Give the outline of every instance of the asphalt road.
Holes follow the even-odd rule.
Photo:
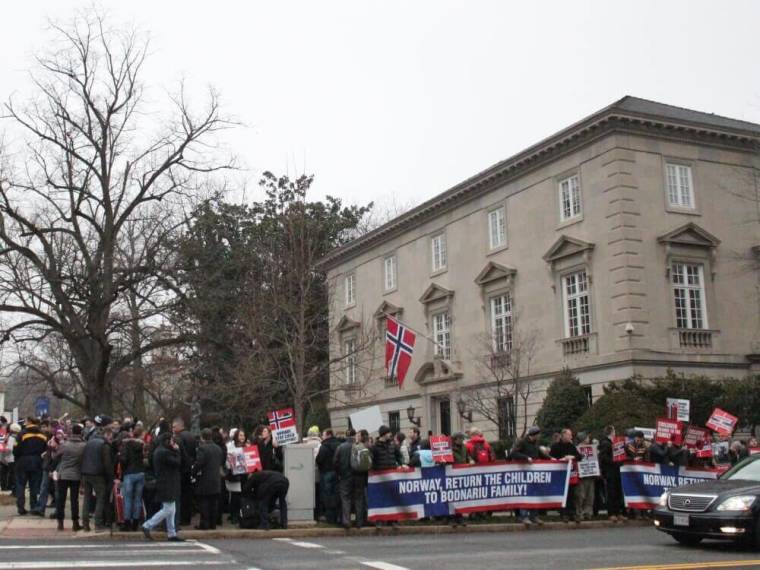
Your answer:
[[[519,532],[502,534],[484,533],[433,536],[427,535],[327,538],[308,540],[231,540],[175,544],[163,542],[41,541],[0,541],[0,569],[147,568],[213,567],[235,570],[307,569],[366,570],[521,569],[651,569],[688,570],[724,568],[760,569],[760,552],[722,543],[708,543],[696,548],[683,547],[651,528],[622,527],[609,529]]]

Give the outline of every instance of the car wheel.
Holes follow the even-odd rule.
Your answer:
[[[702,537],[698,536],[691,535],[677,534],[672,534],[673,538],[679,543],[686,546],[696,546],[702,541]]]

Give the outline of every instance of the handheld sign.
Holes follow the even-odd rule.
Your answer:
[[[285,445],[298,442],[298,435],[293,408],[287,408],[274,411],[268,413],[268,418],[273,438],[280,445]]]
[[[612,449],[613,457],[613,462],[624,462],[627,458],[625,449],[626,439],[624,436],[616,436],[613,440],[613,445]]]
[[[262,470],[262,465],[260,459],[258,446],[254,445],[250,445],[243,448],[245,471],[247,473],[251,473]]]
[[[577,446],[578,451],[583,457],[578,463],[578,472],[580,478],[597,477],[601,475],[600,467],[598,457],[597,445],[593,444],[582,444]]]
[[[691,449],[696,449],[704,447],[705,444],[709,445],[711,442],[711,435],[709,430],[694,426],[688,426],[684,439],[684,446]]]
[[[440,436],[431,436],[429,441],[432,453],[433,461],[436,463],[453,463],[454,461],[451,438],[447,436],[444,435]]]
[[[667,418],[689,423],[690,413],[690,400],[686,399],[671,398],[667,398],[666,401]]]
[[[227,461],[230,469],[233,475],[242,475],[247,473],[246,466],[246,460],[244,452],[244,448],[237,447],[228,449]]]
[[[738,418],[716,407],[705,425],[712,430],[722,435],[731,435],[738,421]]]
[[[351,424],[355,430],[365,429],[370,433],[376,432],[383,423],[383,417],[379,406],[375,405],[350,414]]]
[[[666,443],[670,441],[677,445],[680,445],[682,441],[682,435],[683,425],[681,421],[664,418],[658,418],[655,437],[655,441],[659,443]]]
[[[644,439],[648,441],[653,441],[655,437],[657,429],[653,428],[634,427],[634,431],[641,431],[644,435]]]

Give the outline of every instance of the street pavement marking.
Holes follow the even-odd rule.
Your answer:
[[[171,566],[213,566],[228,565],[232,562],[226,560],[212,561],[175,561],[171,560],[149,561],[117,561],[85,560],[73,560],[71,561],[44,561],[22,562],[0,562],[0,569],[5,570],[21,570],[73,568],[86,568],[90,569],[97,568],[138,567]]]
[[[366,561],[360,563],[362,564],[378,570],[409,570],[408,568],[389,563],[384,562],[380,561]]]
[[[760,566],[760,560],[740,560],[690,563],[682,563],[659,565],[650,564],[646,565],[598,568],[592,570],[695,570],[715,568],[732,568],[748,566]]]
[[[104,548],[104,543],[96,544],[67,544],[45,545],[0,545],[0,550],[32,550],[87,549]],[[133,548],[187,548],[202,544],[188,541],[184,543],[156,542],[131,543],[119,545],[120,547]]]
[[[320,549],[324,548],[324,546],[319,544],[308,542],[291,541],[290,544],[303,548],[316,549]]]
[[[207,544],[200,542],[196,541],[192,541],[189,543],[196,545],[206,551],[212,554],[221,554],[221,550],[217,548]]]

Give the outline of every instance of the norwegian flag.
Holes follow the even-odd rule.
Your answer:
[[[287,408],[285,409],[269,412],[268,413],[268,418],[270,425],[271,431],[277,431],[293,427],[295,427],[295,420],[293,408]]]
[[[416,334],[393,318],[387,317],[386,345],[385,356],[386,371],[389,378],[397,378],[399,388],[402,388],[404,379],[410,364],[416,339]]]

